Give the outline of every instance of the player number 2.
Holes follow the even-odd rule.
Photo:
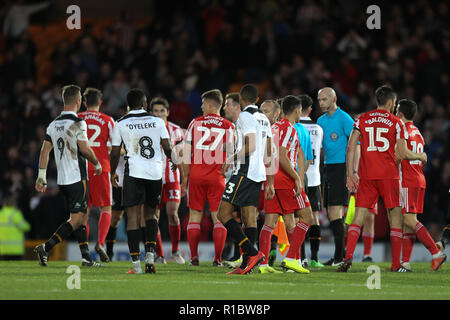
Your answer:
[[[153,142],[151,138],[147,136],[142,136],[139,141],[140,151],[141,156],[147,159],[150,159],[154,157],[155,152],[153,148],[152,149]]]
[[[419,142],[418,144],[416,141],[410,141],[410,142],[412,146],[412,152],[418,153],[422,153],[424,148],[423,144]],[[421,164],[421,161],[419,160],[412,160],[411,159],[410,164],[417,164],[415,165]]]
[[[89,124],[87,128],[95,131],[89,140],[89,143],[91,147],[100,147],[100,142],[94,140],[99,136],[101,132],[101,128],[97,125]]]
[[[203,135],[197,143],[196,145],[196,149],[199,150],[207,150],[211,151],[215,150],[218,146],[222,139],[225,134],[225,129],[220,128],[216,128],[214,127],[210,129],[206,127],[197,127],[197,130],[204,133]],[[205,141],[210,137],[211,133],[211,132],[216,133],[217,133],[217,135],[215,139],[212,143],[208,145],[204,145]]]
[[[374,127],[367,127],[366,126],[365,131],[369,133],[369,146],[367,147],[367,151],[375,151],[384,152],[388,150],[390,145],[389,140],[384,137],[382,137],[382,133],[386,133],[390,130],[387,128],[376,128],[376,135],[374,138]],[[375,146],[374,140],[375,141],[383,143],[383,146]]]

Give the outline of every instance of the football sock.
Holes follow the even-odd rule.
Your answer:
[[[191,260],[198,260],[199,257],[198,252],[198,246],[201,232],[200,223],[190,222],[187,227],[187,238],[190,249],[191,256]]]
[[[258,229],[255,227],[248,227],[250,228],[245,228],[245,234],[251,242],[255,247],[256,248],[258,248]]]
[[[344,219],[340,218],[341,219],[337,219],[330,222],[330,226],[332,230],[334,237],[335,245],[335,249],[334,260],[337,261],[341,261],[343,257],[344,247]]]
[[[364,256],[370,256],[373,244],[374,238],[374,234],[368,232],[364,232],[363,230],[362,235],[364,247]]]
[[[265,225],[264,225],[261,230],[259,237],[259,243],[260,251],[265,255],[265,259],[262,263],[263,265],[267,265],[270,251],[271,241],[271,237],[273,233],[274,229],[269,226]]]
[[[318,260],[318,253],[320,245],[321,237],[321,232],[320,225],[311,225],[309,229],[309,235],[311,254],[311,260],[319,261]]]
[[[303,259],[302,260],[306,258],[305,243],[305,242],[304,240],[300,248],[300,252],[299,259]],[[306,236],[305,239],[307,236],[306,234]]]
[[[277,245],[278,237],[273,234],[272,233],[271,241],[271,245],[270,250],[275,250],[277,249]]]
[[[450,243],[450,224],[446,226],[445,226],[442,233],[441,237],[441,241],[444,245],[444,246]]]
[[[225,244],[227,233],[227,231],[223,224],[219,222],[218,222],[214,224],[213,233],[213,239],[214,243],[215,253],[214,261],[222,261],[222,255]]]
[[[294,229],[289,233],[291,233],[292,243],[290,239],[289,238],[290,244],[290,246],[286,256],[286,258],[297,259],[299,259],[300,251],[301,244],[302,244],[305,238],[307,232],[309,228],[309,225],[304,222],[300,221],[299,221],[296,225]]]
[[[171,240],[172,248],[172,252],[175,252],[179,250],[179,245],[181,234],[181,227],[179,223],[177,224],[169,224],[169,231]]]
[[[234,247],[234,253],[231,259],[233,261],[239,259],[241,254],[240,252],[240,248],[238,244],[239,243],[237,243],[233,241]]]
[[[116,241],[116,236],[117,228],[115,228],[112,226],[110,226],[108,233],[105,240],[106,244],[106,248],[108,256],[113,254],[113,248]]]
[[[401,252],[403,235],[401,229],[391,228],[390,231],[391,252],[392,254],[392,267],[395,271],[396,270],[400,267],[400,256]]]
[[[57,244],[65,239],[73,232],[73,228],[69,222],[64,222],[66,223],[61,224],[56,231],[45,244],[44,247],[45,251],[48,252]]]
[[[140,252],[139,247],[139,243],[142,237],[142,231],[141,229],[137,229],[135,230],[127,230],[128,245],[130,254],[132,261],[138,261],[139,259]]]
[[[148,242],[148,251],[146,248],[146,252],[148,252],[156,250],[155,249],[159,233],[158,222],[156,219],[150,219],[145,221],[146,226],[145,227],[145,232],[146,242]],[[159,256],[163,256],[163,253],[162,255]]]
[[[91,260],[90,254],[89,253],[87,237],[86,227],[83,225],[76,230],[75,231],[75,236],[78,242],[82,257],[83,258],[89,261]]]
[[[361,230],[360,226],[355,224],[351,224],[348,229],[347,242],[346,251],[346,255],[345,260],[353,258],[353,254],[360,235]]]
[[[403,234],[402,243],[402,256],[401,261],[404,262],[409,262],[412,254],[414,243],[415,243],[416,235],[415,233],[405,233]]]
[[[154,248],[157,255],[157,256],[162,257],[164,257],[164,253],[162,243],[161,234],[159,228],[158,226],[158,228],[156,242],[156,243]]]
[[[98,224],[98,241],[99,245],[104,246],[105,240],[110,227],[111,219],[111,214],[109,211],[105,211],[101,213]]]
[[[238,244],[242,250],[243,255],[245,254],[251,256],[255,256],[258,252],[253,245],[253,243],[249,239],[244,233],[240,225],[233,219],[231,219],[223,225],[226,227],[228,233],[230,233],[234,241],[238,243]]]
[[[422,223],[418,222],[415,227],[416,231],[416,235],[418,240],[421,241],[431,254],[433,255],[439,252],[439,250],[434,241],[431,237],[429,233]]]
[[[89,225],[89,221],[87,221],[86,226],[87,239],[89,239],[89,230],[90,232]]]

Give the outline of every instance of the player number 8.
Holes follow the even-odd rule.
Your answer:
[[[142,136],[139,141],[140,151],[141,156],[147,159],[150,159],[154,157],[155,152],[153,148],[152,147],[153,143],[151,138],[147,136]]]

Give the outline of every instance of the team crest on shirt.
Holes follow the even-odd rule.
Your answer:
[[[334,132],[333,133],[332,132],[330,136],[332,140],[333,141],[337,141],[338,137],[338,134]]]

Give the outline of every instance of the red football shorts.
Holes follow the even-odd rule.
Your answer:
[[[410,188],[406,188],[400,187],[400,200],[402,208],[402,211],[404,214],[409,213],[419,214],[423,213],[423,206],[424,202],[425,188],[414,187]]]
[[[89,194],[88,207],[95,207],[112,206],[112,186],[110,180],[110,172],[102,172],[99,176],[94,176],[94,172],[89,172],[88,180],[89,186]]]
[[[161,210],[163,202],[164,203],[171,202],[175,202],[180,203],[181,197],[181,190],[180,183],[178,182],[170,182],[162,185],[161,201],[159,207]]]
[[[188,202],[188,207],[191,209],[202,212],[207,201],[208,201],[211,212],[217,212],[220,204],[225,187],[225,179],[222,179],[214,181],[199,180],[189,181],[188,186],[187,198]]]
[[[266,214],[289,214],[293,213],[298,210],[310,207],[310,203],[308,198],[303,188],[301,195],[295,197],[295,189],[276,189],[274,197],[270,200],[264,199],[264,209]]]
[[[391,209],[400,206],[400,183],[398,179],[369,180],[360,179],[356,196],[356,202],[355,206],[364,208],[373,209],[378,201],[379,196],[381,196],[385,205],[386,209]]]
[[[259,200],[257,209],[259,213],[260,212],[264,209],[265,194],[265,190],[263,188],[260,192]]]

